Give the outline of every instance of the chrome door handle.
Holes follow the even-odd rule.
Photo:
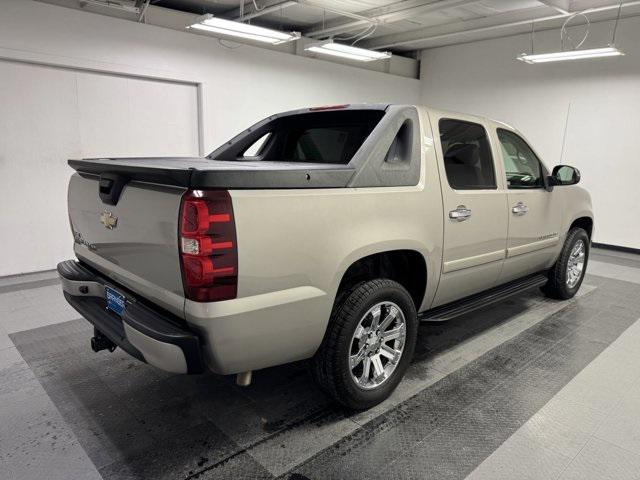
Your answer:
[[[512,213],[519,216],[525,215],[529,210],[527,206],[522,202],[518,202],[512,209]]]
[[[463,205],[459,205],[456,209],[449,212],[449,218],[455,221],[460,222],[467,220],[471,215],[471,210],[467,208]]]

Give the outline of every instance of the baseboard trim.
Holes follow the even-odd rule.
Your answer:
[[[602,249],[609,250],[624,252],[629,253],[636,254],[640,255],[640,249],[636,248],[620,246],[608,244],[594,242],[591,246]]]
[[[5,275],[0,275],[0,282],[7,281],[14,279],[18,279],[22,277],[27,277],[30,275],[36,275],[52,273],[57,277],[57,271],[54,267],[53,269],[30,271]]]

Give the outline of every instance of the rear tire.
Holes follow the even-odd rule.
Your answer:
[[[569,299],[573,297],[579,289],[584,278],[588,261],[590,245],[590,241],[588,235],[584,229],[575,227],[571,229],[568,233],[561,252],[556,262],[548,274],[548,283],[541,289],[548,297],[558,299]]]
[[[361,283],[338,295],[323,342],[311,363],[312,374],[319,387],[340,404],[352,409],[367,409],[385,400],[393,391],[402,379],[412,359],[417,335],[417,315],[415,306],[407,290],[398,283],[387,279],[378,279]]]

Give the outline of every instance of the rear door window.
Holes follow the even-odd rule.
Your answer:
[[[449,184],[453,189],[460,190],[489,189],[497,189],[496,183],[494,165],[487,133],[483,126],[476,123],[453,119],[442,119],[439,121],[440,139],[443,153],[445,170]]]

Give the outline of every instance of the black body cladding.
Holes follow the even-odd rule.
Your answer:
[[[129,181],[137,181],[195,189],[211,189],[216,188],[233,189],[306,188],[345,188],[355,172],[354,168],[342,165],[318,164],[294,164],[279,162],[269,162],[219,161],[198,157],[192,158],[163,158],[97,159],[69,160],[69,165],[81,174],[106,175],[116,175]]]

